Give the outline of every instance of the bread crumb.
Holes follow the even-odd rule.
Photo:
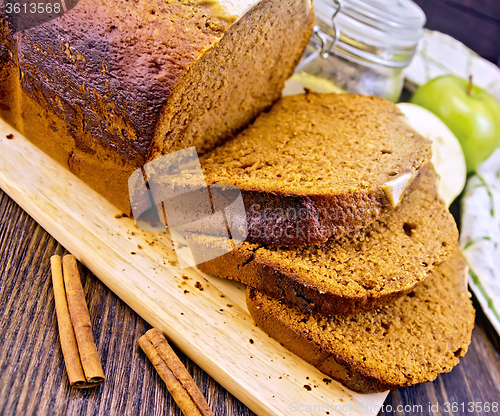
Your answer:
[[[306,391],[311,391],[312,390],[310,386],[308,385],[304,385],[304,387],[303,385],[304,389],[308,390]]]
[[[227,304],[226,306],[230,308],[234,305],[231,304]]]
[[[249,339],[250,344],[254,344],[254,340],[253,339]]]
[[[142,246],[139,244],[137,244],[138,249],[142,249]]]
[[[122,215],[121,214],[117,214],[116,213],[115,218],[118,219],[122,218]]]
[[[8,134],[7,133],[6,138],[10,140],[14,138],[14,136],[11,132],[10,134]]]
[[[201,291],[203,291],[203,288],[200,282],[198,280],[195,284],[195,287]]]
[[[184,294],[186,294],[190,292],[188,290],[184,290]]]
[[[181,279],[188,280],[189,280],[189,277],[185,275],[180,276],[183,278]]]
[[[325,378],[324,377],[323,382],[328,385],[329,384],[333,381],[332,380],[327,378]]]
[[[137,253],[135,252],[131,252],[132,255],[135,255]]]

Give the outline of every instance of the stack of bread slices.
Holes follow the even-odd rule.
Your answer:
[[[392,103],[379,98],[354,95],[319,94],[308,92],[302,95],[285,97],[236,137],[201,158],[207,182],[232,185],[241,189],[247,216],[248,238],[229,253],[199,265],[201,271],[246,284],[248,308],[257,325],[286,347],[328,375],[359,392],[381,391],[433,380],[440,373],[450,371],[467,351],[474,322],[474,313],[466,283],[467,266],[457,245],[458,235],[456,224],[437,191],[438,178],[431,163],[431,144],[409,127],[399,109]],[[190,242],[201,247],[222,244],[218,236],[190,235]]]

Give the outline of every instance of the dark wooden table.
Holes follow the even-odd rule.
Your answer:
[[[138,415],[181,415],[163,383],[136,343],[138,339],[150,326],[87,270],[83,268],[82,279],[92,321],[94,335],[106,376],[106,383],[93,390],[74,390],[69,387],[58,337],[50,272],[50,255],[65,253],[65,249],[46,232],[0,189],[0,415]],[[395,391],[388,396],[383,414],[391,415],[472,414],[499,415],[500,411],[461,411],[462,404],[475,403],[476,409],[486,403],[500,402],[500,340],[483,314],[478,310],[472,343],[466,356],[452,372],[441,376],[434,382]],[[247,408],[180,352],[181,358],[206,397],[216,415],[253,415]],[[445,402],[458,403],[459,411],[445,412]],[[435,413],[429,409],[429,404],[434,405]]]

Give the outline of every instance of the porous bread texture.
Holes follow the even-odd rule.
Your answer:
[[[475,314],[466,284],[467,266],[458,247],[450,258],[412,292],[380,310],[348,316],[326,317],[303,312],[285,305],[252,288],[247,289],[247,302],[250,313],[259,327],[291,351],[310,363],[324,373],[341,382],[353,390],[366,393],[398,388],[434,380],[438,374],[450,371],[466,353],[470,343]]]
[[[284,97],[266,113],[260,115],[254,123],[236,137],[200,158],[208,184],[219,183],[233,185],[241,189],[246,209],[250,241],[274,246],[296,246],[322,243],[333,237],[338,238],[366,226],[398,204],[401,195],[391,192],[391,183],[399,181],[401,194],[412,181],[420,170],[431,158],[431,143],[413,131],[404,120],[404,116],[394,104],[381,98],[349,94],[342,95],[309,93]]]
[[[145,163],[165,153],[195,145],[199,152],[207,151],[242,128],[279,98],[285,81],[292,73],[312,33],[314,18],[309,0],[263,0],[233,24],[226,16],[213,12],[213,2],[145,0],[117,2],[113,0],[80,0],[77,6],[59,18],[29,30],[13,35],[8,32],[5,20],[1,22],[0,40],[9,47],[9,61],[4,61],[0,89],[15,92],[8,102],[2,101],[3,117],[34,143],[94,188],[125,213],[130,213],[127,183],[130,174]]]
[[[410,192],[397,208],[365,228],[343,238],[312,246],[289,248],[268,247],[246,242],[224,255],[196,266],[202,271],[217,276],[246,284],[304,311],[312,311],[329,315],[375,310],[410,292],[453,252],[458,240],[458,232],[454,219],[437,193],[437,178],[433,168],[430,164],[419,176]],[[195,254],[198,246],[202,247],[219,244],[217,238],[199,235],[190,237],[189,242]]]

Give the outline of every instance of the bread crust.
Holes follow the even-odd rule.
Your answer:
[[[379,189],[375,188],[346,194],[330,195],[284,195],[276,193],[243,190],[242,195],[245,207],[249,234],[247,240],[251,242],[260,243],[266,245],[291,247],[317,244],[325,242],[331,238],[335,239],[367,226],[386,212],[390,210],[388,201],[384,193]]]

